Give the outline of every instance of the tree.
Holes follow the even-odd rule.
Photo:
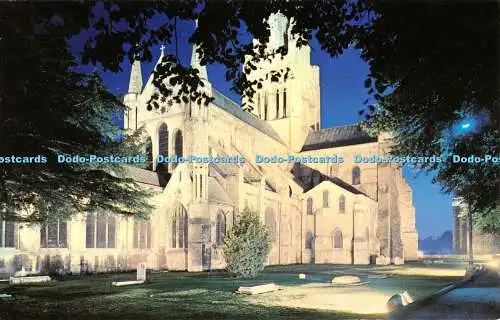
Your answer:
[[[122,111],[124,107],[103,85],[96,73],[87,74],[76,71],[77,66],[68,48],[67,38],[57,19],[47,21],[35,10],[39,7],[32,4],[21,5],[16,3],[3,5],[0,11],[0,118],[0,199],[0,219],[38,222],[56,218],[68,218],[74,213],[90,211],[100,208],[114,213],[148,215],[151,209],[147,201],[150,192],[140,188],[130,179],[125,177],[123,169],[118,164],[100,163],[86,164],[58,163],[58,156],[101,156],[114,155],[125,156],[142,154],[141,145],[137,142],[139,133],[127,137],[113,118]],[[36,157],[40,155],[47,158],[39,163],[13,163],[12,157]]]
[[[395,133],[395,146],[391,153],[404,155],[464,154],[498,154],[499,136],[499,117],[496,51],[494,47],[498,22],[498,5],[494,2],[473,4],[443,2],[403,3],[335,0],[319,1],[273,1],[259,2],[226,0],[206,1],[115,2],[111,1],[55,3],[2,4],[8,13],[3,15],[2,26],[24,24],[24,28],[34,21],[38,28],[51,26],[51,32],[67,39],[79,38],[83,45],[78,54],[80,62],[100,65],[106,70],[117,72],[125,58],[151,60],[151,46],[161,43],[167,44],[168,52],[156,70],[154,81],[160,92],[147,103],[150,109],[158,108],[167,99],[207,102],[209,98],[203,94],[197,70],[182,65],[177,56],[178,21],[197,19],[198,25],[189,41],[196,46],[202,65],[220,63],[227,68],[226,79],[233,82],[233,89],[242,96],[251,97],[264,79],[249,80],[248,76],[260,61],[287,54],[289,41],[284,32],[283,46],[276,48],[269,48],[270,31],[265,22],[271,14],[279,12],[288,18],[286,27],[301,46],[310,42],[314,35],[322,49],[332,56],[339,55],[351,45],[363,51],[362,57],[370,64],[370,74],[365,84],[373,98],[367,125],[374,131],[391,131]],[[440,164],[425,164],[422,169],[438,171],[435,182],[442,184],[447,192],[454,192],[464,197],[476,211],[491,210],[498,202],[499,171],[492,166],[446,163]],[[454,124],[469,114],[487,114],[481,129],[462,138],[446,134]],[[271,70],[268,75],[272,81],[285,81],[290,70]],[[181,89],[177,95],[171,90],[174,85]],[[0,79],[0,90],[5,82]]]
[[[234,82],[233,89],[239,94],[251,97],[264,79],[249,80],[247,76],[251,70],[255,70],[258,62],[271,59],[277,55],[286,55],[288,51],[288,38],[284,36],[284,45],[278,48],[268,48],[270,30],[265,22],[272,13],[280,12],[296,22],[287,24],[286,29],[297,37],[297,47],[307,44],[314,34],[321,44],[323,49],[332,55],[341,54],[349,45],[356,29],[354,23],[360,20],[364,7],[362,2],[350,2],[342,0],[316,1],[264,1],[257,4],[250,1],[219,0],[215,1],[172,1],[138,2],[106,1],[66,3],[62,5],[48,2],[31,5],[36,7],[35,15],[44,21],[52,21],[56,16],[58,22],[64,25],[64,32],[69,38],[78,35],[79,41],[85,43],[79,54],[82,63],[101,64],[105,70],[116,72],[120,71],[120,65],[126,57],[131,61],[137,58],[144,61],[152,61],[151,47],[161,43],[167,45],[167,53],[157,67],[154,82],[161,92],[152,98],[148,105],[149,109],[159,108],[159,103],[171,98],[177,101],[189,99],[200,103],[209,100],[200,89],[202,83],[198,76],[198,70],[181,65],[178,56],[178,21],[183,20],[198,20],[198,26],[190,38],[190,42],[196,46],[202,65],[218,63],[227,67],[226,79]],[[272,70],[268,76],[275,82],[286,77],[288,70]],[[176,85],[181,89],[179,94],[174,95],[171,88]],[[254,44],[253,39],[259,42]]]
[[[500,150],[500,106],[499,102],[497,33],[499,27],[498,2],[484,2],[471,4],[442,1],[412,3],[373,2],[371,20],[359,32],[356,47],[362,50],[362,57],[370,64],[370,73],[365,85],[373,96],[365,125],[374,132],[386,131],[394,133],[394,146],[390,153],[403,156],[412,155],[423,156],[444,155],[447,160],[441,163],[419,163],[420,168],[438,173],[433,182],[441,184],[444,192],[452,192],[464,198],[474,212],[482,212],[481,216],[496,214],[492,210],[499,207],[500,183],[500,171],[494,163],[453,163],[453,155],[464,157],[473,156],[498,155]]]
[[[317,34],[318,39],[333,40],[324,48],[333,54],[337,54],[347,47],[352,29],[345,20],[354,17],[350,11],[353,7],[344,1],[291,3],[265,2],[255,6],[249,2],[229,1],[81,2],[56,3],[52,2],[2,3],[0,15],[0,145],[2,154],[34,156],[45,155],[49,158],[47,163],[34,165],[14,165],[0,164],[0,210],[3,218],[39,221],[51,216],[55,217],[98,207],[127,214],[145,214],[150,208],[143,199],[145,192],[138,190],[132,182],[119,176],[120,167],[105,165],[85,166],[53,163],[58,154],[102,155],[114,152],[124,155],[138,151],[134,143],[137,137],[125,137],[123,142],[110,137],[121,136],[111,124],[110,117],[121,107],[96,78],[78,71],[82,64],[90,63],[116,72],[125,58],[151,60],[151,46],[160,43],[167,43],[171,49],[157,69],[154,81],[161,91],[149,103],[149,108],[155,108],[169,97],[179,100],[188,98],[199,103],[209,98],[198,90],[201,85],[197,70],[182,65],[176,54],[179,20],[198,20],[199,24],[190,41],[197,45],[202,64],[221,63],[228,67],[227,79],[235,81],[234,89],[241,94],[251,95],[258,81],[249,82],[246,77],[248,70],[255,69],[255,62],[281,54],[286,54],[287,46],[265,51],[271,33],[264,22],[271,13],[280,11],[298,21],[291,29],[298,38],[298,46],[303,45],[311,38],[312,30],[322,23],[326,24]],[[181,89],[180,95],[172,96],[171,85],[178,85]],[[32,214],[21,217],[17,213],[24,209]],[[279,73],[273,73],[271,77],[274,81],[279,80]],[[317,12],[317,19],[305,18]],[[160,17],[159,24],[152,23],[155,17]],[[250,38],[258,39],[260,43],[254,45]],[[244,41],[244,32],[252,36]],[[69,43],[73,44],[70,55]]]
[[[255,277],[258,273],[264,269],[264,265],[271,249],[271,239],[269,231],[260,220],[258,215],[246,207],[239,217],[233,228],[229,230],[224,238],[222,250],[227,266],[227,270],[231,273],[235,274],[239,277]]]
[[[481,232],[492,234],[496,234],[500,235],[500,209],[498,207],[490,211],[478,211],[473,214],[473,227],[477,230]],[[468,214],[467,210],[462,210],[460,213],[459,218],[467,222],[467,214]]]

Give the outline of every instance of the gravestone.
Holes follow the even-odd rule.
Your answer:
[[[23,277],[27,276],[27,272],[25,270],[24,265],[22,266],[20,271],[15,272],[14,277]]]
[[[137,281],[146,281],[146,267],[145,263],[140,263],[137,267]]]
[[[39,283],[48,282],[52,279],[48,276],[26,276],[24,277],[10,277],[10,284],[13,285],[22,284]]]
[[[259,285],[250,287],[239,287],[236,293],[248,294],[252,295],[265,293],[274,291],[279,290],[278,285],[277,287],[274,283],[270,283],[270,284]]]
[[[137,277],[136,275],[137,280],[135,281],[124,281],[112,282],[113,287],[114,286],[126,286],[131,285],[144,284],[146,281],[146,273],[147,269],[145,263],[140,263],[137,267]]]
[[[348,285],[355,284],[361,284],[361,281],[359,277],[357,276],[353,276],[347,275],[345,276],[337,276],[332,279],[332,284]]]

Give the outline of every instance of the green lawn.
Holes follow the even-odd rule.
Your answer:
[[[124,287],[113,287],[110,282],[120,280],[134,280],[135,273],[66,278],[43,286],[18,286],[5,288],[2,292],[12,294],[14,298],[8,301],[0,301],[0,318],[5,319],[302,319],[369,319],[380,318],[380,315],[364,315],[344,314],[328,311],[271,306],[249,303],[247,297],[233,294],[238,287],[272,282],[277,284],[296,287],[304,284],[304,280],[298,279],[297,273],[306,272],[312,276],[307,282],[326,283],[337,273],[358,272],[361,276],[372,271],[389,270],[382,267],[368,267],[352,269],[347,266],[319,265],[303,265],[299,266],[283,266],[267,268],[261,276],[252,280],[239,280],[230,278],[223,272],[203,273],[190,273],[180,272],[154,273],[149,275],[149,284]],[[390,278],[373,280],[368,286],[385,292],[398,292],[405,288],[418,296],[428,294],[441,288],[458,278],[394,276]],[[273,300],[273,293],[269,293],[268,298]]]

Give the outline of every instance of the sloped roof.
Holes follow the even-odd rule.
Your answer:
[[[160,187],[160,180],[157,172],[147,170],[136,167],[130,166],[124,166],[126,170],[129,177],[133,179],[137,182]]]
[[[311,131],[308,135],[304,144],[302,151],[314,150],[337,147],[374,142],[378,141],[377,137],[371,137],[360,128],[358,124],[350,125],[323,129],[316,131]]]
[[[233,203],[227,194],[217,180],[213,177],[209,176],[207,182],[208,180],[208,197],[211,201],[215,201],[229,204],[233,204]]]
[[[285,144],[276,132],[268,123],[253,116],[249,113],[245,111],[235,102],[214,88],[212,88],[213,104],[231,114],[237,118],[255,128],[260,131],[279,142]]]
[[[324,181],[329,181],[336,185],[353,194],[359,195],[363,195],[367,197],[369,197],[369,196],[359,190],[346,182],[337,177],[331,177],[324,174],[316,170],[314,170],[313,175],[316,174],[320,177],[319,178],[320,182],[318,184],[310,183],[311,184],[302,183],[304,186],[304,193],[310,191],[320,183]]]

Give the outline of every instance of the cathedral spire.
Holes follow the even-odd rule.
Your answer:
[[[128,93],[132,93],[139,94],[142,92],[143,83],[142,79],[141,64],[140,60],[136,59],[133,63],[132,65],[130,79],[129,84],[129,88]]]
[[[269,43],[271,48],[276,49],[280,47],[285,45],[288,37],[288,18],[280,12],[276,12],[278,13],[271,14],[269,18],[268,17],[268,22],[271,34]]]
[[[208,81],[208,75],[206,66],[202,66],[200,63],[200,58],[196,50],[198,46],[194,45],[193,46],[191,62],[191,67],[199,70],[199,75],[200,79],[202,79]],[[195,28],[198,28],[198,19],[194,22],[196,23]]]

